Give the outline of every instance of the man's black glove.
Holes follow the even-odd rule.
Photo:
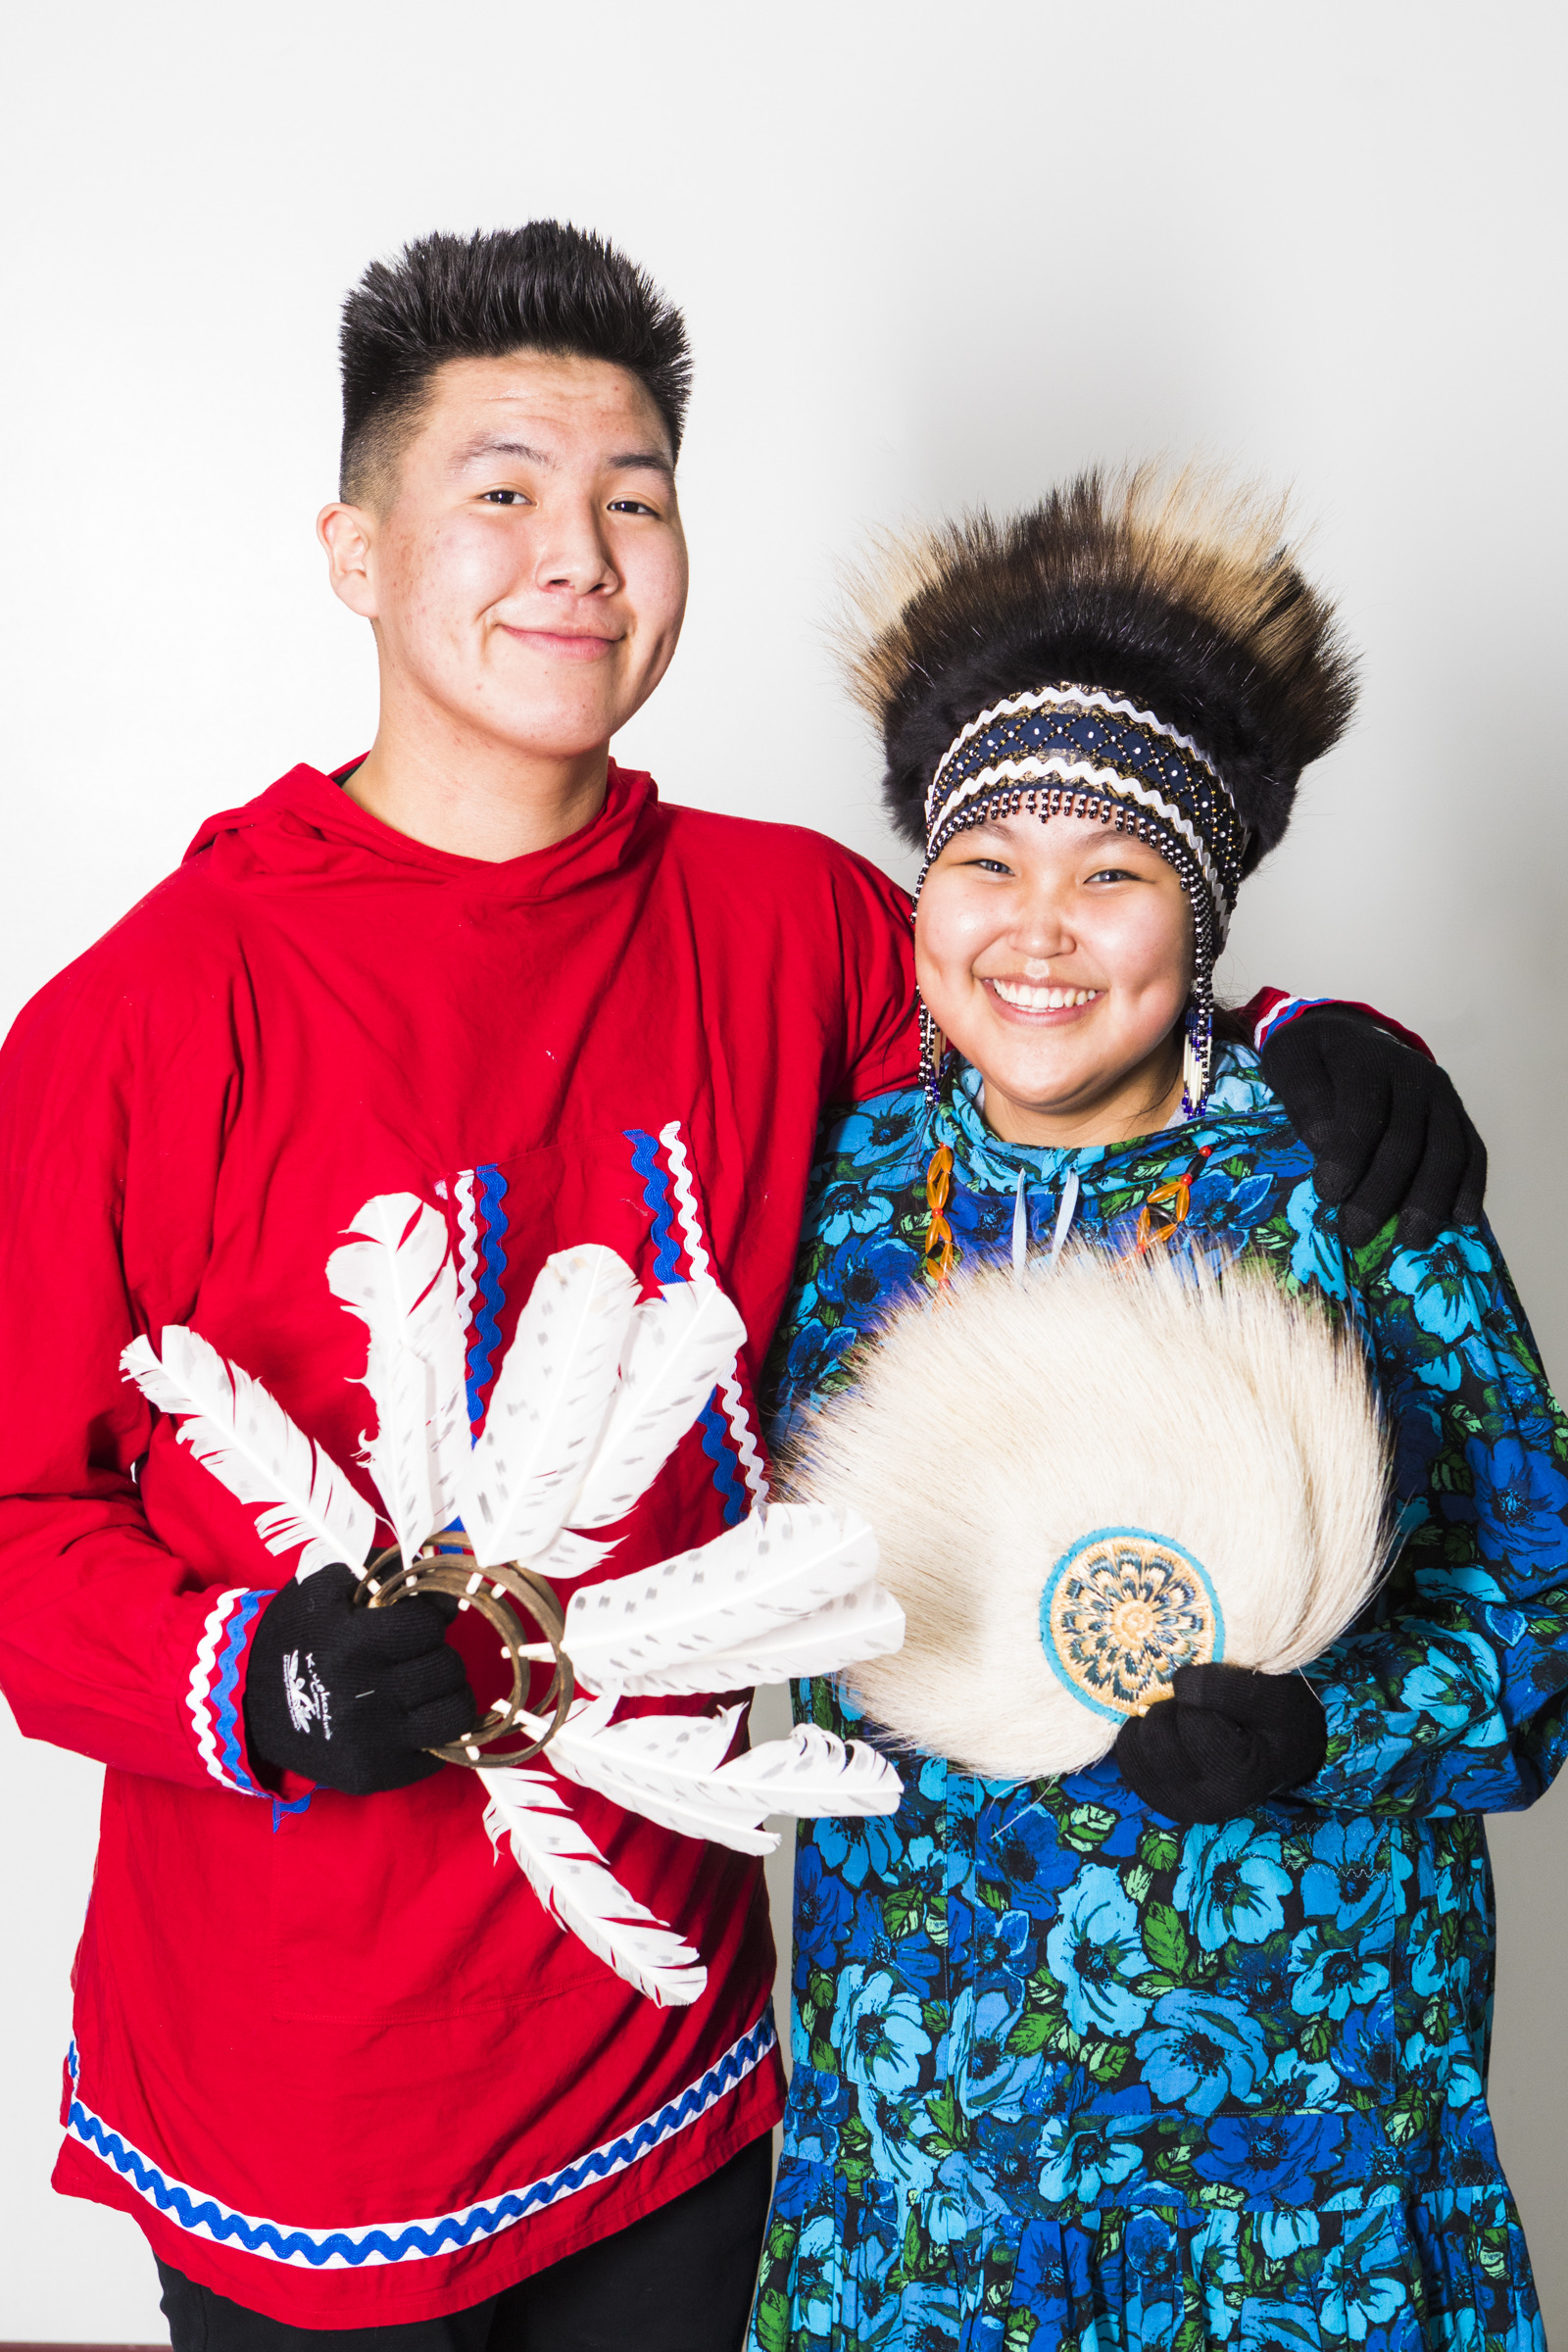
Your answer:
[[[1309,1781],[1321,1767],[1326,1753],[1326,1716],[1316,1692],[1298,1675],[1270,1676],[1220,1662],[1177,1668],[1170,1699],[1153,1702],[1146,1715],[1129,1717],[1118,1735],[1113,1753],[1124,1778],[1145,1803],[1173,1820],[1186,1823],[1218,1823],[1251,1810],[1270,1795]]]
[[[1487,1151],[1446,1072],[1386,1032],[1368,1016],[1339,1004],[1312,1008],[1275,1029],[1261,1049],[1262,1075],[1314,1157],[1314,1180],[1319,1199],[1341,1208],[1340,1229],[1352,1248],[1362,1247],[1397,1211],[1399,1243],[1418,1249],[1429,1247],[1443,1229],[1479,1223],[1487,1176]]]
[[[444,1639],[451,1614],[434,1599],[420,1594],[380,1610],[353,1604],[357,1579],[348,1566],[334,1563],[283,1588],[265,1608],[256,1627],[247,1671],[244,1710],[249,1746],[259,1758],[349,1794],[366,1794],[406,1787],[441,1770],[441,1760],[422,1751],[460,1740],[479,1718],[461,1657]]]

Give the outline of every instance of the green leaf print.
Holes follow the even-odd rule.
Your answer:
[[[890,1935],[895,1940],[918,1929],[923,1905],[923,1891],[918,1882],[893,1886],[882,1899],[883,1913]]]
[[[789,2332],[790,2301],[787,2292],[782,2289],[769,2287],[760,2293],[756,2307],[755,2329],[761,2352],[789,2352]]]
[[[1091,1804],[1074,1806],[1060,1827],[1060,1835],[1065,1842],[1081,1852],[1089,1852],[1098,1848],[1116,1827],[1116,1816],[1105,1808]],[[1009,1907],[1004,1890],[1003,1908]]]
[[[1008,2054],[1016,2056],[1034,2056],[1046,2048],[1055,2028],[1055,2020],[1053,2015],[1042,2011],[1027,2012],[1010,2031],[1005,2046]]]
[[[842,2126],[840,2135],[839,2168],[849,2185],[855,2189],[861,2188],[873,2173],[870,2130],[859,2116],[852,2116]]]
[[[1138,1853],[1143,1862],[1151,1872],[1156,1875],[1175,1870],[1180,1860],[1180,1843],[1175,1836],[1162,1830],[1152,1829],[1145,1832],[1138,1840]]]
[[[1189,1965],[1189,1940],[1179,1914],[1170,1904],[1153,1902],[1146,1911],[1141,1924],[1145,1947],[1158,1969],[1178,1981],[1184,1977]]]
[[[951,2087],[929,2095],[925,2102],[925,2111],[934,2129],[937,2140],[927,2143],[935,2154],[937,2142],[941,2143],[942,2154],[952,2153],[961,2143],[964,2135],[962,2119],[959,2113],[956,2091]]]

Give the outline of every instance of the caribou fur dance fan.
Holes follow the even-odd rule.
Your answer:
[[[857,1511],[787,1504],[761,1509],[710,1543],[659,1565],[579,1589],[566,1607],[563,1644],[581,1695],[557,1731],[519,1708],[517,1729],[549,1740],[530,1768],[492,1768],[483,1773],[484,1824],[497,1847],[506,1844],[550,1914],[643,1993],[662,2005],[694,2002],[707,1984],[698,1953],[622,1886],[573,1817],[567,1789],[575,1783],[678,1833],[760,1854],[777,1845],[764,1817],[892,1813],[903,1788],[884,1757],[812,1727],[730,1757],[746,1707],[614,1719],[621,1696],[714,1694],[860,1664],[903,1639],[903,1614],[876,1581],[877,1544]],[[557,1252],[542,1267],[497,1376],[481,1436],[472,1440],[465,1394],[465,1335],[445,1222],[433,1207],[402,1193],[368,1200],[325,1270],[332,1292],[369,1330],[366,1382],[377,1416],[361,1453],[407,1570],[459,1514],[478,1571],[517,1562],[556,1584],[595,1571],[614,1546],[594,1535],[627,1515],[734,1365],[746,1332],[736,1308],[712,1280],[665,1285],[646,1299],[620,1257],[598,1245]],[[339,1560],[362,1572],[377,1532],[374,1507],[258,1382],[187,1328],[172,1326],[124,1349],[122,1366],[160,1410],[181,1417],[180,1441],[242,1502],[261,1509],[256,1529],[273,1554],[297,1553],[298,1578]]]
[[[858,1386],[825,1404],[801,1434],[787,1474],[791,1491],[833,1508],[854,1500],[877,1528],[882,1579],[907,1615],[899,1654],[860,1662],[846,1675],[873,1719],[903,1740],[987,1777],[1025,1780],[1083,1768],[1108,1752],[1125,1718],[1167,1696],[1176,1667],[1217,1659],[1279,1675],[1311,1661],[1355,1619],[1376,1589],[1390,1552],[1388,1449],[1359,1344],[1306,1297],[1287,1297],[1264,1268],[1155,1255],[1120,1260],[1086,1248],[1068,1251],[1051,1271],[982,1269],[898,1311],[866,1347]]]

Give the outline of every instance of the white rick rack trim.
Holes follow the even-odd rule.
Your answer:
[[[458,1266],[459,1290],[459,1311],[464,1331],[468,1330],[476,1288],[478,1258],[476,1214],[474,1204],[475,1170],[466,1168],[456,1176],[453,1187],[460,1240]]]
[[[664,1151],[675,1197],[675,1212],[693,1281],[712,1280],[710,1255],[705,1244],[689,1163],[678,1120],[671,1120],[660,1131],[659,1142]],[[718,1384],[718,1394],[747,1488],[759,1504],[765,1504],[770,1491],[734,1363]]]
[[[271,1594],[269,1591],[234,1588],[219,1592],[204,1621],[186,1692],[186,1704],[192,1720],[198,1751],[208,1773],[225,1788],[251,1796],[263,1794],[249,1772],[245,1759],[237,1684],[239,1666],[253,1624]]]
[[[659,1141],[665,1152],[676,1199],[676,1213],[693,1280],[711,1279],[711,1260],[704,1242],[687,1156],[678,1120],[671,1120],[661,1130]]]
[[[208,1772],[226,1788],[235,1786],[218,1756],[210,1699],[216,1665],[217,1646],[228,1617],[245,1595],[244,1587],[221,1592],[205,1620],[187,1690],[187,1705],[193,1721],[199,1752]]]

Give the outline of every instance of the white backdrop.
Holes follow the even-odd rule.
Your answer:
[[[374,723],[369,637],[329,597],[311,525],[336,465],[335,305],[366,261],[417,232],[566,216],[623,241],[688,308],[699,370],[682,488],[695,564],[688,634],[671,677],[619,748],[678,800],[804,820],[884,857],[873,751],[839,690],[821,638],[836,564],[868,523],[1026,497],[1084,461],[1201,450],[1294,481],[1367,667],[1357,730],[1314,776],[1290,843],[1245,897],[1226,978],[1371,998],[1425,1032],[1455,1072],[1494,1148],[1493,1212],[1558,1380],[1568,1371],[1562,1202],[1565,825],[1553,704],[1563,631],[1559,112],[1565,37],[1557,5],[1195,0],[796,1],[788,8],[483,5],[284,0],[234,8],[83,5],[18,15],[7,40],[4,648],[8,907],[0,948],[3,1017],[174,861],[204,812],[246,799],[298,758],[328,765],[363,750]],[[97,1774],[81,1760],[23,1744],[6,1719],[0,1842],[0,2338],[151,2340],[161,2333],[149,2265],[130,2223],[47,2191],[70,1957],[90,1874]],[[1561,1965],[1568,1942],[1568,1799],[1558,1796],[1496,1835],[1502,1939],[1494,2102],[1551,2318],[1568,2340]]]

